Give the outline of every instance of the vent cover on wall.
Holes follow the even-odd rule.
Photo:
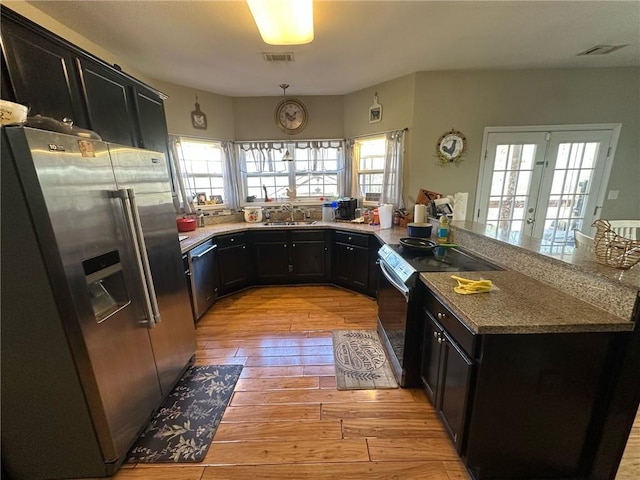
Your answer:
[[[579,53],[578,56],[585,55],[602,55],[607,54],[622,48],[629,44],[625,44],[623,45],[597,45],[590,48],[584,51]]]
[[[275,53],[263,52],[263,56],[264,60],[271,63],[274,62],[294,62],[294,54],[291,52],[285,52],[283,53],[279,52]]]

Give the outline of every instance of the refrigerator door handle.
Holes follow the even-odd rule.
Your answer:
[[[115,192],[115,196],[119,197],[122,201],[125,217],[127,227],[132,238],[132,247],[134,251],[135,262],[143,290],[145,314],[147,316],[149,328],[153,328],[160,320],[159,311],[152,279],[144,240],[137,211],[133,189],[121,189]]]

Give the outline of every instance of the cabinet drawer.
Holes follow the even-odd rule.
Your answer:
[[[300,231],[296,230],[291,232],[291,238],[292,242],[299,241],[325,241],[325,234],[323,230],[304,230]]]
[[[334,237],[336,242],[345,243],[364,247],[368,247],[369,240],[369,236],[365,234],[360,234],[342,231],[336,231]]]
[[[253,238],[254,242],[279,242],[286,243],[287,239],[287,231],[279,231],[273,230],[271,231],[253,231]]]
[[[476,358],[477,340],[477,336],[461,321],[444,305],[429,291],[425,294],[424,303],[424,309],[426,313],[430,313],[439,324],[445,329],[447,333],[460,347],[464,352],[472,358]]]
[[[219,248],[223,248],[240,244],[246,243],[247,239],[247,236],[245,232],[240,232],[242,233],[230,234],[222,235],[215,238]]]

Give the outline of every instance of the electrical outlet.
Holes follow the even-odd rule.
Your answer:
[[[608,192],[608,196],[607,199],[610,200],[616,200],[618,199],[619,191],[617,190],[611,190]]]

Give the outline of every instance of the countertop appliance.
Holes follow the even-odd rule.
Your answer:
[[[194,358],[195,334],[179,244],[166,160],[160,153],[64,134],[24,127],[9,126],[1,128],[2,248],[2,312],[2,463],[11,478],[37,479],[97,477],[110,476],[126,458],[127,450]]]
[[[348,199],[341,199],[337,200],[337,206],[335,210],[335,220],[343,220],[350,221],[355,219],[355,215],[358,201],[357,198],[352,198]]]
[[[378,316],[377,329],[397,380],[402,387],[419,386],[420,341],[422,337],[420,317],[422,300],[417,283],[420,272],[449,272],[498,270],[498,267],[459,248],[439,247],[428,251],[412,250],[400,245],[383,245],[378,252],[380,270],[378,292]]]

